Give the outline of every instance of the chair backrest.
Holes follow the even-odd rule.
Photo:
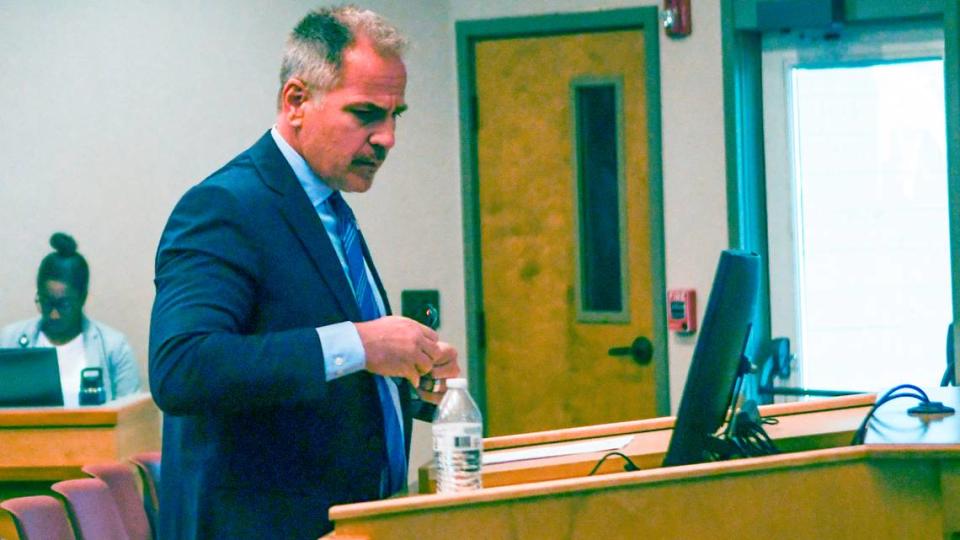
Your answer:
[[[20,540],[74,540],[75,538],[66,510],[60,500],[48,495],[18,497],[1,501],[0,506],[12,515]]]
[[[127,532],[131,540],[149,540],[153,538],[152,529],[145,510],[144,501],[137,485],[136,474],[132,468],[126,464],[118,462],[88,464],[82,467],[82,471],[106,483],[116,503]]]
[[[63,496],[75,531],[79,540],[130,540],[116,504],[106,483],[96,478],[82,478],[61,481],[52,485],[51,489]]]
[[[135,454],[129,458],[139,472],[143,489],[143,500],[144,508],[153,531],[158,531],[158,518],[161,476],[161,453],[156,451]]]

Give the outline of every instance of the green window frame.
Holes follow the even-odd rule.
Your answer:
[[[762,114],[761,33],[771,27],[788,28],[796,24],[796,3],[765,0],[721,0],[725,134],[729,246],[758,252],[766,261],[769,255],[768,249]],[[947,137],[948,192],[950,208],[950,234],[954,321],[960,320],[960,210],[960,129],[960,3],[955,0],[842,0],[833,11],[831,24],[854,25],[864,23],[934,20],[943,25],[945,50],[944,61]],[[758,318],[752,339],[770,339],[769,271],[764,264]],[[834,0],[810,0],[807,5],[819,8],[818,13],[827,13]],[[954,325],[954,339],[960,342],[960,325]]]

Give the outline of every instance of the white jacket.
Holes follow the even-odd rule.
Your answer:
[[[103,324],[83,316],[82,323],[82,334],[87,367],[103,367],[106,398],[110,400],[137,392],[141,389],[139,368],[135,360],[130,346],[122,333]],[[6,348],[21,347],[36,347],[40,332],[40,316],[34,318],[12,323],[0,329],[0,347]]]

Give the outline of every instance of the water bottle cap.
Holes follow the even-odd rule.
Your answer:
[[[464,378],[451,378],[446,380],[447,388],[456,388],[463,389],[467,388],[467,380]]]

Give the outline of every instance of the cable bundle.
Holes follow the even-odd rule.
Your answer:
[[[763,428],[763,424],[777,424],[777,419],[765,419],[760,416],[756,402],[748,399],[733,416],[727,427],[723,436],[732,447],[736,455],[743,457],[753,457],[781,453],[775,444]]]
[[[864,443],[867,425],[879,407],[895,399],[904,398],[913,398],[919,400],[921,404],[907,411],[912,414],[947,414],[955,412],[952,408],[945,406],[942,402],[931,401],[925,391],[913,384],[901,384],[889,390],[877,400],[863,420],[854,435],[851,445],[859,445]]]

